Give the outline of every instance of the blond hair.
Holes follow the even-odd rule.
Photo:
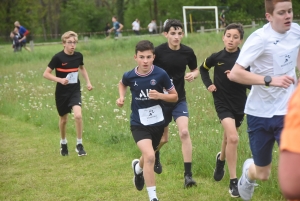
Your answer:
[[[70,37],[74,37],[76,42],[78,42],[78,37],[77,33],[76,33],[73,31],[67,31],[69,32],[65,32],[62,36],[61,39],[64,44],[68,38],[69,40]]]

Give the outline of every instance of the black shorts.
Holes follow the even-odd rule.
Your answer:
[[[235,119],[235,125],[237,128],[240,127],[244,119],[244,114],[235,114],[231,112],[227,111],[228,112],[224,112],[218,113],[218,118],[219,116],[220,121],[224,119],[225,118],[229,118],[227,117],[234,119]]]
[[[81,92],[79,91],[71,93],[60,95],[56,95],[55,99],[56,103],[57,110],[59,114],[59,116],[63,116],[68,113],[70,113],[72,108],[74,105],[78,105],[81,106]]]
[[[152,145],[154,150],[156,150],[159,144],[164,131],[164,127],[163,125],[159,126],[133,126],[133,124],[130,128],[132,133],[132,135],[136,143],[141,140],[146,139],[151,139],[152,141]]]

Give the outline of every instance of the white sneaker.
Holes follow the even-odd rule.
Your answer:
[[[248,168],[249,170],[250,165],[254,163],[254,160],[251,158],[245,161],[243,165],[243,172],[241,177],[238,182],[238,189],[240,196],[244,201],[248,201],[252,198],[254,190],[254,187],[258,185],[254,182],[255,183],[251,183],[247,180],[246,176]]]

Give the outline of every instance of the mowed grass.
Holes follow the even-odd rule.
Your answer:
[[[118,108],[115,103],[118,96],[118,90],[117,85],[124,72],[132,69],[136,64],[133,58],[135,44],[142,39],[149,39],[156,45],[166,41],[163,36],[150,37],[144,36],[121,40],[91,40],[87,43],[79,43],[77,49],[84,54],[84,62],[94,88],[89,93],[81,76],[83,103],[82,107],[84,126],[83,143],[88,154],[86,157],[78,157],[75,151],[76,139],[73,116],[69,115],[67,134],[70,155],[66,158],[59,155],[59,140],[58,117],[54,100],[55,83],[48,81],[41,76],[53,55],[62,49],[62,45],[44,46],[36,46],[31,53],[24,51],[20,53],[14,54],[10,45],[0,47],[1,62],[0,73],[0,121],[1,157],[0,200],[134,200],[148,200],[147,190],[137,191],[132,182],[133,173],[131,167],[131,160],[139,157],[140,153],[133,140],[129,129],[130,109],[130,94],[128,90],[126,102],[123,108]],[[225,176],[221,182],[215,182],[212,177],[215,164],[215,155],[220,149],[223,131],[215,112],[211,94],[206,90],[200,78],[191,83],[186,83],[187,97],[190,113],[189,128],[193,144],[193,176],[199,185],[195,188],[183,189],[183,174],[184,170],[181,149],[181,144],[175,122],[170,124],[169,142],[161,149],[161,161],[163,165],[163,173],[156,176],[157,194],[160,200],[194,200],[235,200],[228,194],[228,187],[229,177],[227,167]],[[191,35],[182,41],[193,48],[198,58],[198,66],[209,55],[224,48],[221,38],[222,33],[207,33]],[[279,190],[277,174],[278,158],[278,148],[276,145],[273,154],[273,164],[271,178],[266,182],[259,182],[252,200],[261,201],[271,201],[284,200]],[[237,173],[240,177],[243,161],[251,156],[246,129],[246,120],[239,131],[240,139],[238,151]],[[254,30],[246,30],[246,36]]]

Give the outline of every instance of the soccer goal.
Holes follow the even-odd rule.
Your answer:
[[[215,24],[217,32],[218,32],[219,26],[218,9],[218,7],[216,6],[183,6],[183,12],[184,26],[184,30],[186,38],[188,36],[187,27],[186,10],[189,9],[197,9],[201,10],[202,8],[202,10],[209,9],[214,9],[215,11]]]

